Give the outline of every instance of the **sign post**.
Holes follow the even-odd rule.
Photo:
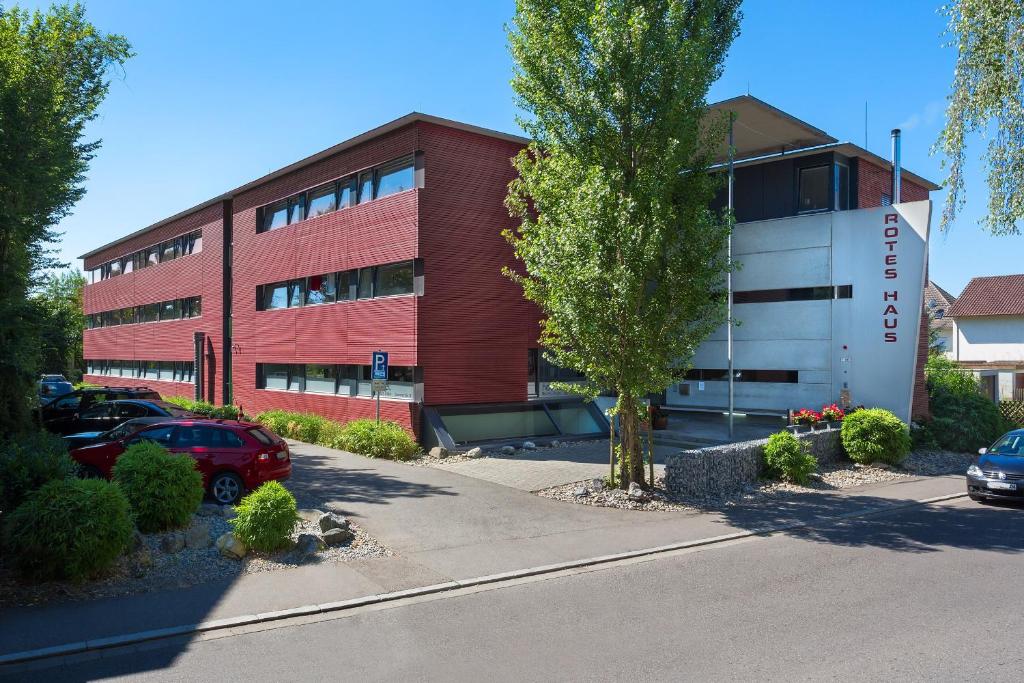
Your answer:
[[[381,351],[374,351],[371,357],[371,378],[373,393],[376,393],[376,419],[378,426],[380,421],[380,407],[381,393],[387,389],[388,367],[388,353]]]

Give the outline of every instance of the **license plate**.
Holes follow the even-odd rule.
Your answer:
[[[1016,490],[1018,486],[1014,483],[999,481],[988,481],[987,484],[987,488],[991,489],[1006,490]]]

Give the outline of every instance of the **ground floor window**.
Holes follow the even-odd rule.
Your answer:
[[[170,382],[194,383],[194,365],[192,361],[154,361],[91,359],[86,361],[86,373],[92,375],[145,379]]]
[[[369,398],[373,395],[370,365],[288,364],[258,363],[256,367],[257,388],[298,392]],[[411,366],[389,366],[387,399],[415,400],[418,369]]]
[[[798,383],[798,370],[766,370],[736,369],[734,373],[734,381],[741,382]],[[728,381],[728,369],[691,369],[685,373],[685,379],[691,381]]]

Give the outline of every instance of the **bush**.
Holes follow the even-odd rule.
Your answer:
[[[0,443],[0,512],[12,511],[19,506],[28,494],[51,480],[64,479],[75,476],[77,468],[74,462],[67,454],[61,437],[44,432],[39,432],[10,437]]]
[[[842,424],[841,433],[842,445],[851,459],[862,464],[880,462],[895,465],[900,463],[910,451],[911,441],[908,426],[888,410],[874,408],[858,410],[846,416]]]
[[[764,448],[764,459],[767,472],[774,477],[780,477],[792,482],[803,484],[807,482],[809,475],[817,469],[817,459],[808,452],[807,444],[801,441],[788,431],[782,431],[770,436]]]
[[[188,525],[203,497],[202,477],[193,459],[187,455],[174,455],[158,444],[146,440],[130,446],[119,458],[113,469],[113,479],[123,490],[133,510],[138,528],[144,532],[156,532]]]
[[[185,397],[174,396],[176,397],[166,397],[164,400],[196,414],[205,417],[216,419],[227,419],[236,420],[241,417],[241,409],[237,406],[231,405],[217,406],[205,401],[198,401]]]
[[[371,419],[354,420],[345,425],[340,436],[340,447],[345,450],[371,457],[379,457],[397,460],[407,460],[419,451],[418,445],[402,426],[394,422],[386,421],[377,422]]]
[[[276,409],[263,412],[259,414],[254,418],[256,422],[262,424],[275,433],[283,437],[288,437],[288,426],[291,419],[296,413]]]
[[[290,544],[290,535],[299,520],[296,501],[293,495],[278,482],[270,480],[242,499],[236,508],[237,516],[229,521],[237,538],[253,549],[263,551],[272,551],[286,547]]]
[[[134,534],[129,501],[118,487],[104,480],[63,479],[49,482],[27,496],[23,504],[5,517],[3,540],[6,551],[14,557],[19,572],[26,577],[37,579],[69,578],[78,581],[94,576],[109,567],[126,549]]]
[[[934,355],[928,358],[926,369],[927,385],[931,416],[914,434],[914,442],[924,447],[934,447],[963,452],[972,452],[981,447],[989,445],[1010,427],[1000,411],[1000,407],[980,393],[980,384],[972,373],[961,368],[953,361],[943,356]]]

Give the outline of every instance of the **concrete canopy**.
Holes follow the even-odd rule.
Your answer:
[[[735,115],[734,134],[735,160],[740,160],[835,143],[839,140],[819,129],[751,95],[742,95],[709,105],[709,112],[725,117],[731,110]],[[723,138],[716,161],[726,161],[728,153],[728,139]]]

